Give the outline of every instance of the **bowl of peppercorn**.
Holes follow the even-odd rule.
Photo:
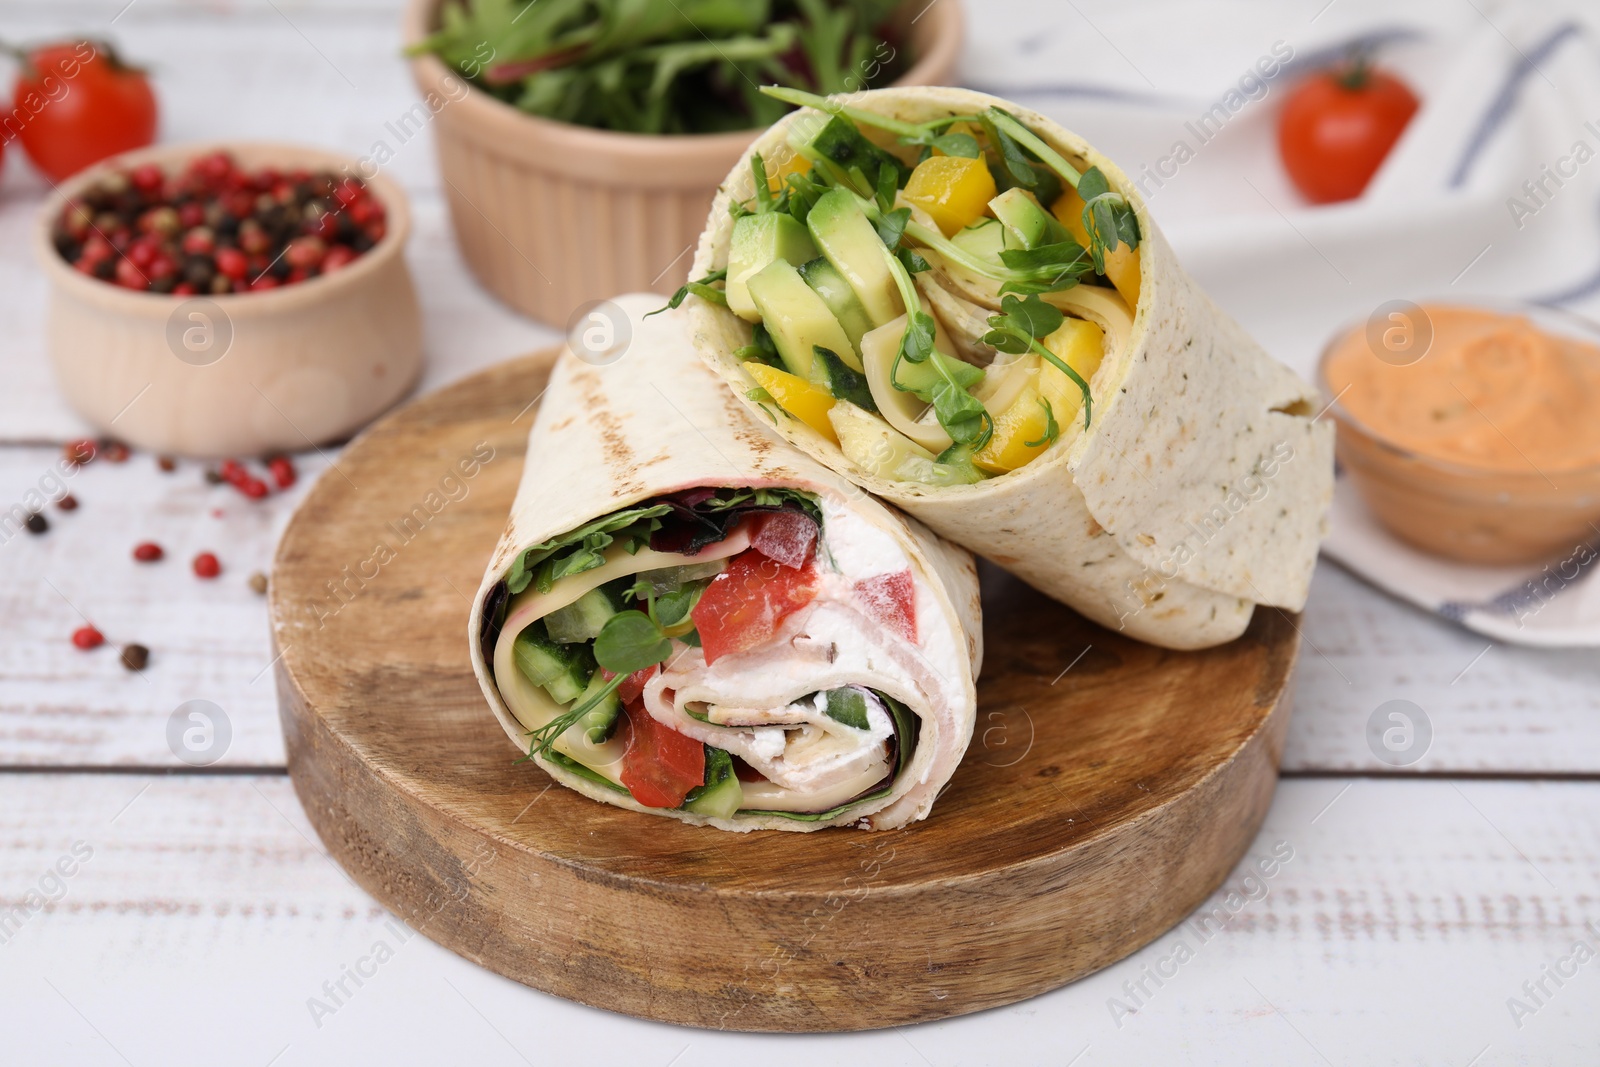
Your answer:
[[[416,381],[422,366],[420,314],[403,252],[410,228],[407,204],[396,184],[333,152],[279,144],[159,146],[118,155],[62,184],[43,209],[36,230],[36,252],[50,284],[47,341],[59,387],[76,411],[103,433],[160,453],[212,456],[295,450],[347,437],[401,398]]]

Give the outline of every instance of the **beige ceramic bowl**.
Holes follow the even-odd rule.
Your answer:
[[[420,315],[403,251],[411,227],[407,205],[397,185],[382,176],[366,179],[387,210],[387,234],[374,248],[338,272],[267,292],[187,297],[131,291],[77,272],[56,252],[49,235],[65,201],[106,173],[151,161],[174,170],[198,155],[225,149],[244,167],[302,167],[366,175],[347,157],[310,148],[279,144],[186,144],[143,149],[117,156],[65,182],[42,210],[35,232],[36,254],[50,284],[47,341],[59,386],[73,408],[102,433],[155,452],[199,456],[250,455],[303,448],[347,437],[399,399],[416,380],[422,366]]]
[[[441,170],[455,232],[465,260],[480,282],[503,302],[532,317],[560,327],[579,306],[631,291],[670,291],[683,282],[717,186],[761,130],[722,134],[661,136],[620,133],[561,123],[529,115],[468,84],[434,55],[413,58],[413,75],[431,111]],[[957,0],[911,0],[901,9],[914,62],[895,85],[943,84],[951,77],[962,41],[962,16]],[[424,40],[435,26],[439,0],[409,0],[403,34],[408,45]]]

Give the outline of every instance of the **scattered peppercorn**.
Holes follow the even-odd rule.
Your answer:
[[[127,445],[115,440],[107,440],[100,443],[100,453],[108,462],[117,463],[125,462],[131,453]]]
[[[159,469],[163,472],[169,473],[174,471],[177,465],[174,459],[168,456],[159,456],[157,462]]]
[[[76,629],[72,635],[72,643],[81,650],[90,650],[104,643],[104,636],[93,625],[86,625]]]
[[[78,506],[78,502],[74,496],[70,493],[65,495],[57,502],[57,506],[60,510],[68,512],[76,510]]]
[[[248,497],[255,499],[261,499],[268,495],[269,489],[266,483],[261,479],[250,477],[238,484],[238,488]]]
[[[121,654],[121,661],[123,666],[130,671],[142,671],[147,666],[149,658],[149,651],[147,647],[137,644],[131,644],[124,647]]]
[[[153,562],[160,561],[164,556],[164,552],[160,545],[153,542],[142,542],[134,548],[133,555],[136,560],[142,562]]]
[[[224,484],[225,480],[221,473],[214,469],[208,468],[204,473],[204,479],[208,484],[215,485]]]
[[[287,489],[296,483],[297,474],[292,462],[287,456],[279,455],[267,459],[267,465],[276,485],[280,489]]]
[[[386,234],[386,208],[361,178],[325,171],[260,169],[242,170],[228,153],[217,152],[195,158],[179,171],[166,173],[153,164],[109,174],[67,203],[51,229],[57,252],[81,273],[132,289],[186,295],[267,290],[340,270],[376,245]]]
[[[211,579],[217,577],[221,571],[220,564],[216,555],[210,552],[202,552],[195,557],[192,563],[194,573],[202,579]]]
[[[263,595],[267,592],[268,586],[268,579],[264,573],[258,571],[252,573],[248,580],[249,587],[257,594]]]
[[[35,535],[42,534],[48,530],[49,526],[48,522],[43,515],[37,512],[34,512],[29,514],[25,522],[26,528]]]

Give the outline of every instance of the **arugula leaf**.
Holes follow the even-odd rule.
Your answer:
[[[885,211],[874,224],[876,232],[887,248],[894,251],[900,243],[910,219],[910,208],[901,208],[891,211]]]
[[[765,213],[773,210],[774,204],[767,173],[761,153],[752,153],[751,164],[755,196],[757,204],[756,213]]]
[[[1053,412],[1053,408],[1050,401],[1047,397],[1039,396],[1039,402],[1043,407],[1047,418],[1046,427],[1042,435],[1038,440],[1024,442],[1024,446],[1032,448],[1052,443],[1059,437],[1060,429]]]
[[[620,611],[608,619],[594,641],[593,650],[596,661],[602,667],[618,675],[628,675],[665,661],[671,655],[671,640],[662,633],[661,627],[645,613],[635,610]]]
[[[648,313],[643,317],[648,317],[670,310],[676,310],[689,295],[693,294],[723,307],[727,306],[726,294],[723,290],[712,288],[712,282],[725,281],[727,274],[726,268],[709,273],[700,279],[689,281],[678,289],[665,306]]]
[[[505,578],[510,594],[519,594],[536,581],[540,591],[548,591],[557,578],[583,572],[604,565],[604,551],[619,539],[636,545],[647,541],[651,533],[660,526],[659,518],[672,510],[668,504],[655,504],[625,509],[594,521],[566,534],[529,547],[513,560]]]
[[[975,450],[981,449],[993,435],[993,420],[982,403],[955,382],[947,378],[934,385],[931,402],[940,425],[957,445],[969,445]]]
[[[775,344],[763,322],[753,323],[751,344],[735,348],[734,355],[742,361],[754,361],[782,369],[783,365]]]
[[[933,139],[930,146],[949,156],[978,159],[982,157],[981,149],[975,137],[963,132],[941,135]]]
[[[1038,184],[1038,178],[1032,167],[1032,162],[1014,137],[996,121],[1001,116],[1010,117],[996,108],[990,108],[982,114],[981,123],[991,146],[1000,157],[1000,165],[1012,185],[1030,189]]]
[[[896,256],[905,267],[907,271],[913,274],[920,273],[931,269],[931,264],[913,248],[903,247],[896,251]]]

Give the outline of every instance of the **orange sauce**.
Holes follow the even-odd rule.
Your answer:
[[[1484,309],[1434,305],[1423,307],[1433,337],[1422,358],[1403,365],[1405,357],[1375,355],[1366,332],[1356,329],[1334,345],[1323,366],[1327,386],[1347,414],[1384,441],[1421,455],[1485,471],[1550,474],[1600,466],[1600,346],[1543,331],[1525,317]]]

